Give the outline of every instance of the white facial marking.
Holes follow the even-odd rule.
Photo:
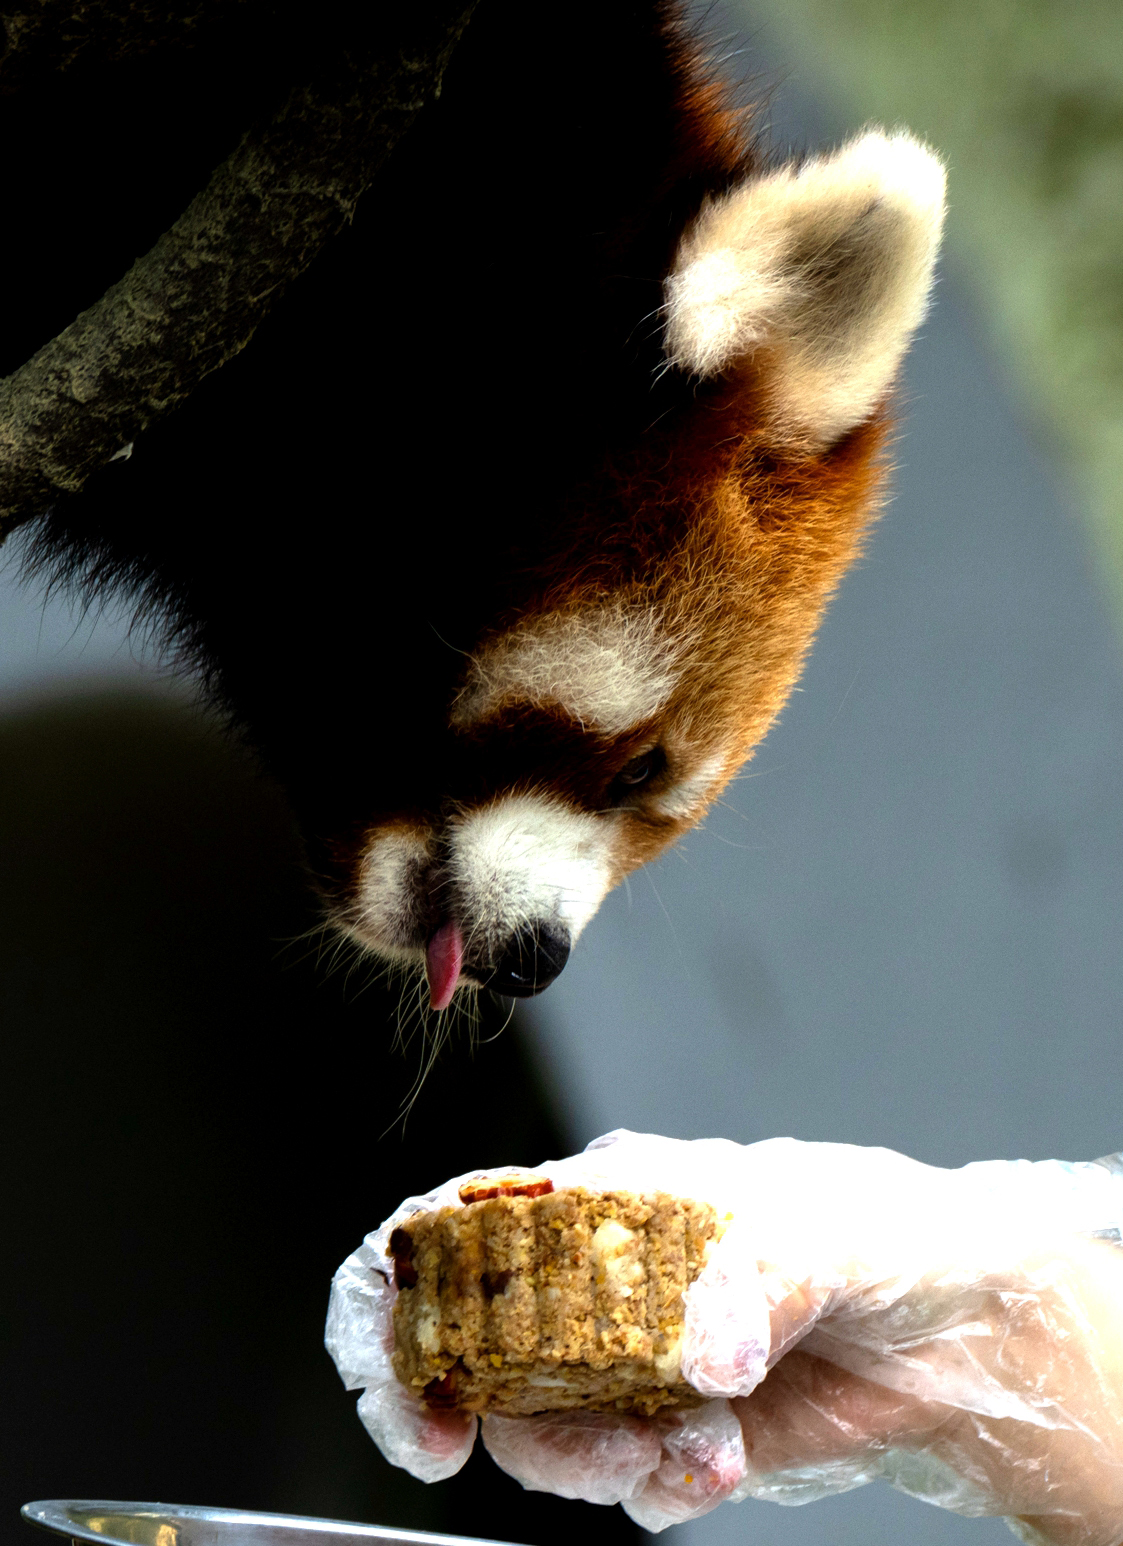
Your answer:
[[[945,173],[935,153],[907,134],[870,130],[832,154],[751,179],[723,197],[706,204],[684,238],[666,286],[666,354],[673,366],[708,377],[765,346],[772,356],[765,382],[778,430],[798,432],[828,444],[868,416],[885,396],[910,337],[925,313],[943,222]]]
[[[610,887],[611,824],[575,809],[556,797],[527,794],[509,796],[456,819],[450,828],[449,869],[460,915],[486,949],[511,936],[519,927],[535,923],[554,923],[564,929],[572,943],[592,916]],[[469,954],[475,941],[467,939]]]
[[[472,658],[467,680],[452,709],[452,724],[464,729],[489,718],[508,705],[559,706],[585,728],[616,735],[660,712],[672,693],[677,678],[671,645],[661,632],[657,613],[648,606],[617,604],[547,615],[500,636]]]
[[[652,803],[661,814],[674,819],[681,819],[692,816],[723,776],[726,768],[727,754],[723,752],[709,757],[691,774],[670,787],[654,798]]]
[[[414,960],[418,954],[414,925],[416,873],[429,856],[424,837],[408,828],[390,827],[375,835],[362,860],[358,892],[358,906],[351,920],[350,932],[362,942],[395,959]]]

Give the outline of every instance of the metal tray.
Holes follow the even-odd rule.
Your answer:
[[[68,1538],[75,1543],[96,1543],[100,1546],[379,1546],[503,1546],[469,1538],[324,1519],[218,1508],[118,1501],[64,1499],[32,1502],[22,1506],[21,1515],[30,1523]]]

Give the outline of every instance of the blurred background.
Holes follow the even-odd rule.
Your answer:
[[[702,15],[725,69],[765,102],[760,119],[777,150],[833,141],[870,120],[907,123],[950,155],[952,215],[936,303],[908,362],[892,505],[829,615],[799,694],[705,827],[607,901],[557,985],[504,1026],[499,1013],[446,1048],[404,1126],[393,1124],[423,1056],[418,1041],[397,1050],[392,998],[317,937],[288,812],[200,711],[193,684],[162,674],[157,651],[120,610],[88,611],[18,581],[20,539],[7,546],[0,601],[0,973],[4,1186],[0,1531],[25,1539],[14,1509],[33,1496],[101,1495],[265,1507],[475,1533],[542,1546],[572,1534],[635,1539],[622,1514],[523,1494],[479,1454],[457,1480],[427,1489],[380,1462],[319,1343],[331,1270],[401,1196],[474,1164],[537,1161],[617,1126],[749,1140],[776,1134],[890,1146],[943,1166],[985,1157],[1092,1157],[1123,1147],[1123,659],[1123,480],[1123,6],[1097,0],[733,0]],[[960,1521],[876,1485],[807,1509],[746,1502],[671,1532],[670,1546],[992,1546],[1012,1538],[999,1521]]]

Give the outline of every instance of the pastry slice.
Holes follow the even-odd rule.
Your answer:
[[[429,1406],[521,1416],[554,1409],[652,1413],[666,1406],[695,1404],[701,1398],[682,1378],[680,1364],[686,1290],[702,1270],[708,1247],[719,1231],[712,1206],[663,1193],[595,1192],[579,1187],[555,1188],[546,1178],[520,1175],[467,1183],[459,1189],[462,1205],[417,1213],[393,1231],[390,1242],[396,1281],[394,1370],[399,1380]]]

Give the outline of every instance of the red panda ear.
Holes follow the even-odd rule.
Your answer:
[[[704,206],[683,239],[666,286],[665,349],[671,365],[707,378],[747,365],[755,371],[776,440],[828,446],[875,411],[890,386],[912,334],[925,312],[944,215],[945,173],[935,153],[907,134],[870,130],[832,154],[755,178]]]

